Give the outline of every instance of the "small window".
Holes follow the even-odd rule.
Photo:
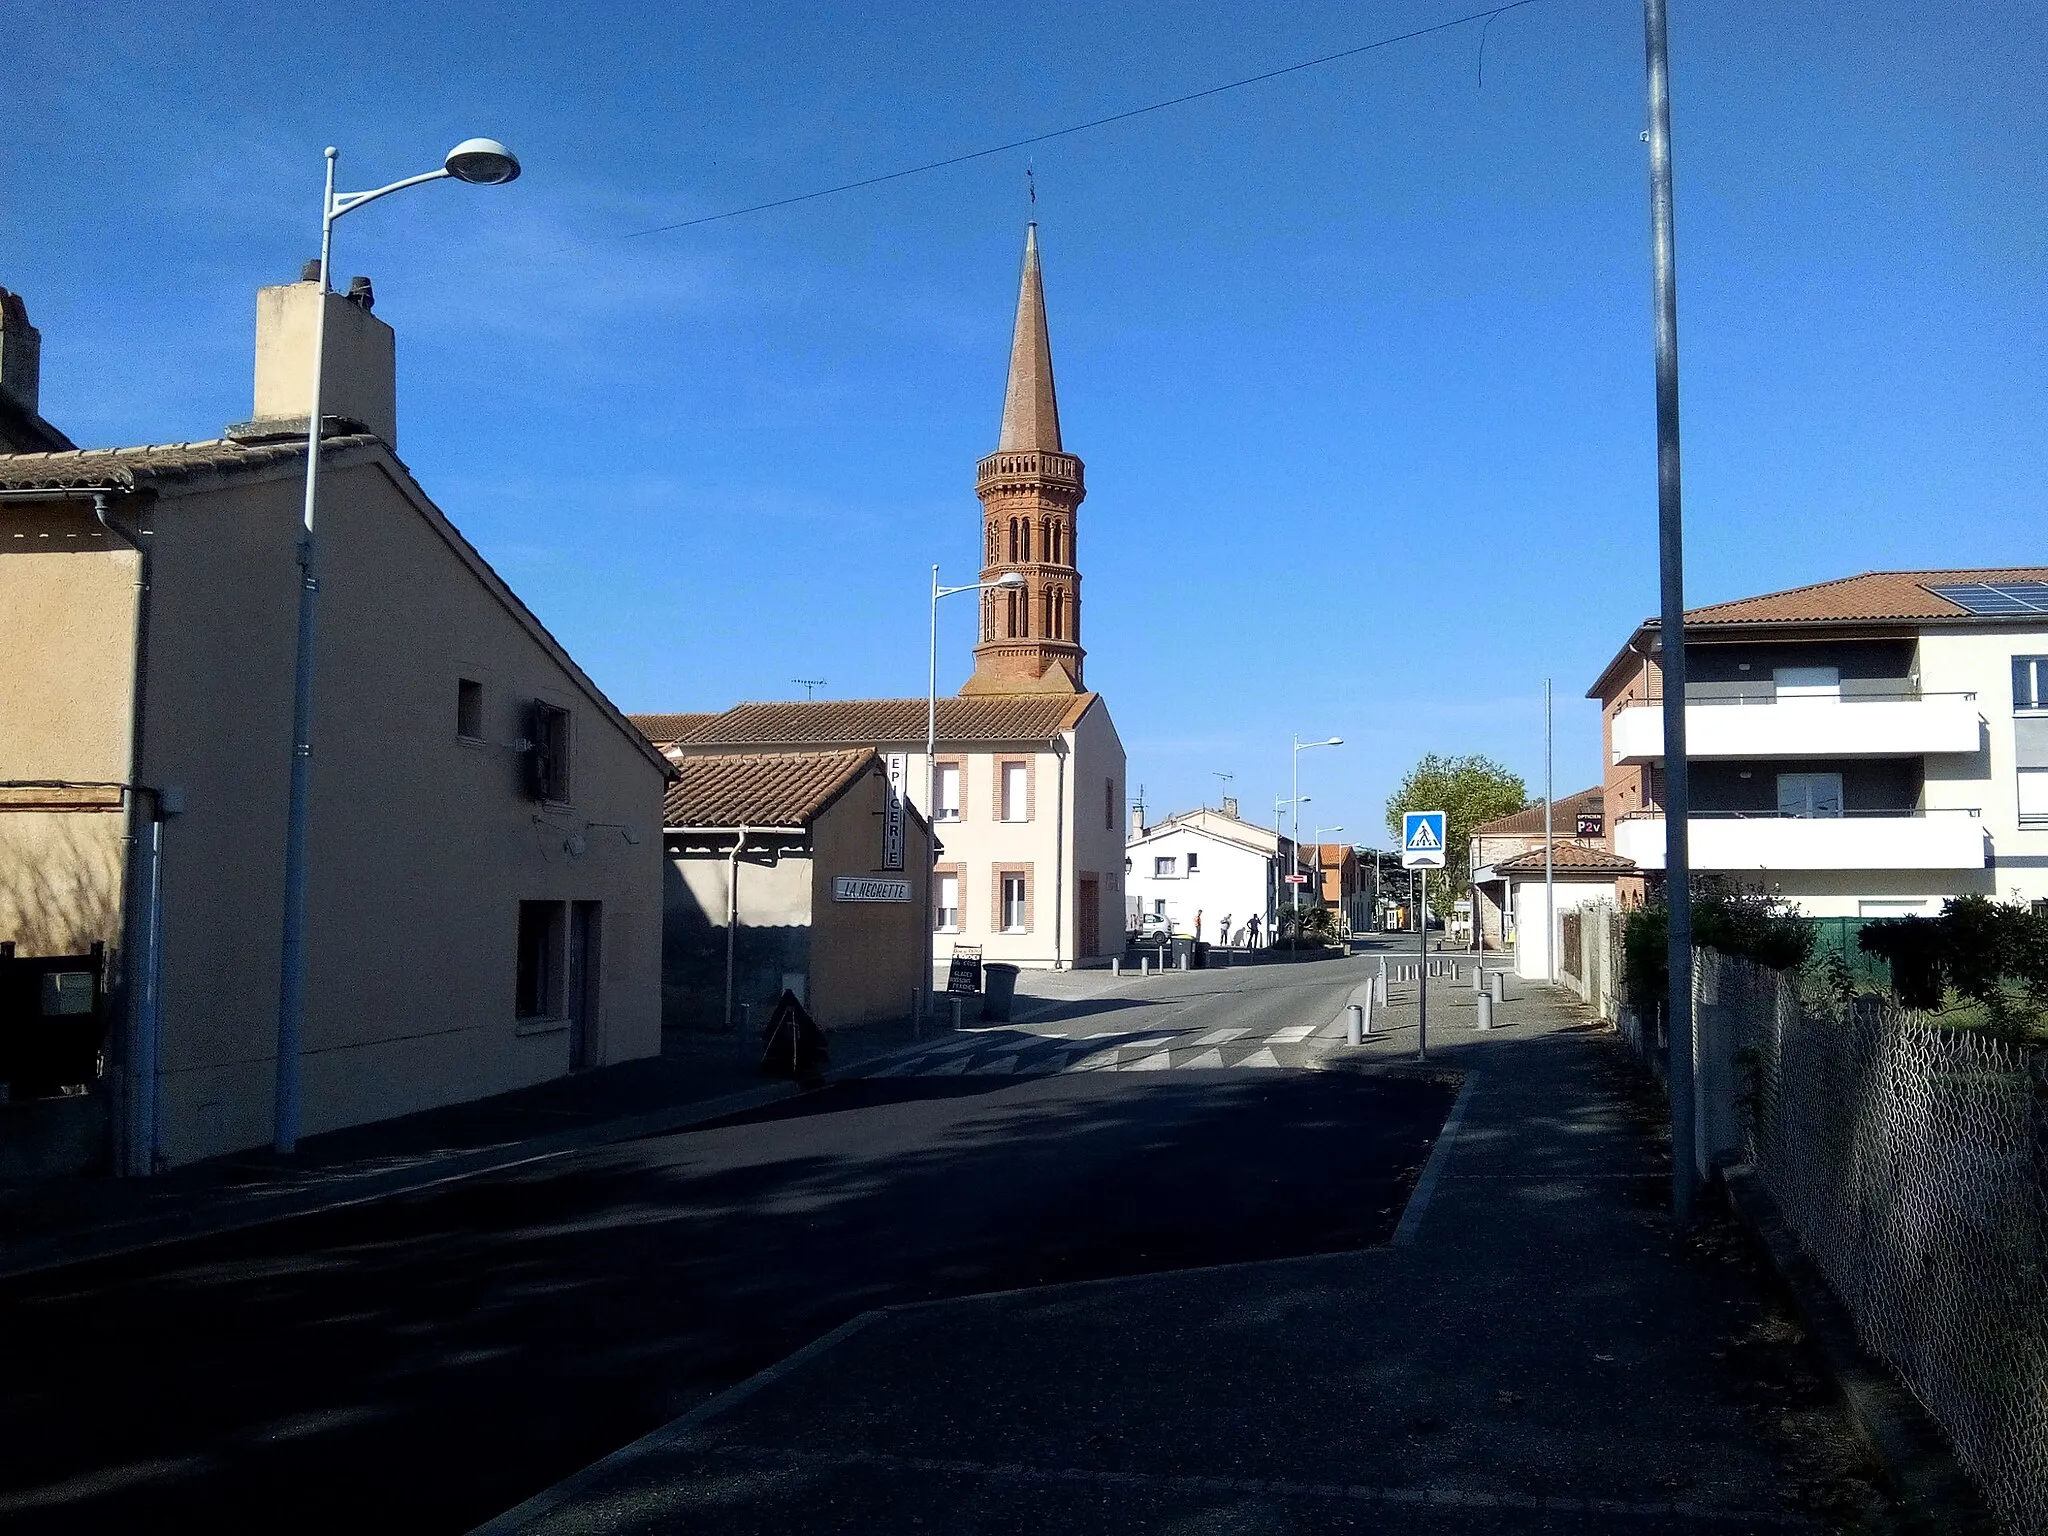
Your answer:
[[[536,699],[531,709],[528,758],[530,796],[536,800],[565,804],[570,799],[570,712]]]
[[[1006,761],[1001,766],[1001,820],[1008,822],[1022,822],[1028,820],[1028,765],[1021,761]]]
[[[2017,656],[2012,659],[2014,707],[2016,711],[2048,710],[2048,656]]]
[[[2017,773],[2019,826],[2030,829],[2048,829],[2048,768],[2020,768]]]
[[[1002,875],[1001,904],[1003,931],[1007,933],[1021,933],[1027,931],[1026,878],[1021,872]]]
[[[1191,851],[1186,857],[1186,871],[1190,876],[1198,872],[1198,855],[1195,851]]]
[[[458,678],[456,727],[458,736],[466,740],[479,741],[483,739],[483,687],[479,681],[466,678]]]
[[[1104,806],[1105,818],[1105,830],[1114,832],[1117,828],[1115,782],[1113,778],[1106,778]]]
[[[515,1015],[521,1020],[560,1017],[562,1009],[562,974],[563,904],[559,902],[520,902],[518,914],[516,994]]]
[[[1175,878],[1177,873],[1177,862],[1174,856],[1154,856],[1154,878]]]
[[[937,789],[936,820],[958,822],[961,818],[961,764],[941,762],[937,769]]]
[[[943,873],[937,876],[936,925],[939,932],[956,933],[960,930],[960,876],[956,873]]]

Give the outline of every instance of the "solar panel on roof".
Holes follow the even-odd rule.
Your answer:
[[[1973,615],[1986,616],[2005,615],[2048,614],[2048,582],[2018,582],[1929,585],[1926,589],[1935,595],[1957,604]]]

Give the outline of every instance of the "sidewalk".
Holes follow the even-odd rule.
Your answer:
[[[1415,984],[1396,985],[1369,1046],[1329,1057],[1327,1071],[1458,1072],[1465,1086],[1392,1245],[1374,1250],[1030,1290],[872,1311],[485,1530],[775,1532],[913,1528],[980,1532],[1369,1529],[1388,1532],[1713,1532],[1894,1529],[1893,1516],[1819,1370],[1732,1226],[1712,1216],[1678,1239],[1664,1214],[1667,1168],[1655,1101],[1616,1040],[1584,1025],[1560,994],[1512,982],[1500,1030],[1476,1033],[1470,991],[1432,990],[1430,1067],[1414,1066]]]
[[[391,1195],[588,1147],[663,1133],[793,1096],[797,1085],[758,1073],[759,1041],[718,1034],[666,1030],[661,1058],[599,1068],[499,1096],[305,1138],[289,1161],[258,1149],[196,1163],[148,1180],[90,1176],[0,1185],[0,1278]],[[929,1038],[933,1030],[899,1019],[832,1032],[829,1080],[856,1076]],[[1088,999],[1112,986],[1108,973],[1026,973],[1020,981],[1016,1012],[1021,1015],[1067,1001]],[[942,997],[937,1028],[948,1018]]]

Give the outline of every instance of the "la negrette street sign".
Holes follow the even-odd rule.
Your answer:
[[[1442,868],[1445,864],[1446,812],[1439,811],[1412,811],[1404,813],[1402,848],[1402,863],[1404,868]]]

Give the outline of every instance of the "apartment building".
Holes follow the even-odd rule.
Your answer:
[[[1245,822],[1236,813],[1236,801],[1226,799],[1222,810],[1204,808],[1175,815],[1147,827],[1135,808],[1126,852],[1132,924],[1145,914],[1167,919],[1176,933],[1193,935],[1200,917],[1202,939],[1222,943],[1228,938],[1243,942],[1250,918],[1258,918],[1260,946],[1270,941],[1276,912],[1289,901],[1293,890],[1283,878],[1296,852],[1291,841],[1272,829]],[[1304,858],[1294,871],[1305,876],[1298,888],[1302,903],[1314,902],[1313,868]]]
[[[1689,839],[1693,869],[1785,897],[1811,916],[1932,915],[1947,897],[1973,892],[2002,899],[2048,900],[2048,568],[1874,572],[1693,610],[1686,616],[1686,726],[1691,795]],[[1659,625],[1640,625],[1588,692],[1602,707],[1608,849],[1649,873],[1664,868],[1662,680]],[[1622,879],[1625,897],[1641,882]]]

